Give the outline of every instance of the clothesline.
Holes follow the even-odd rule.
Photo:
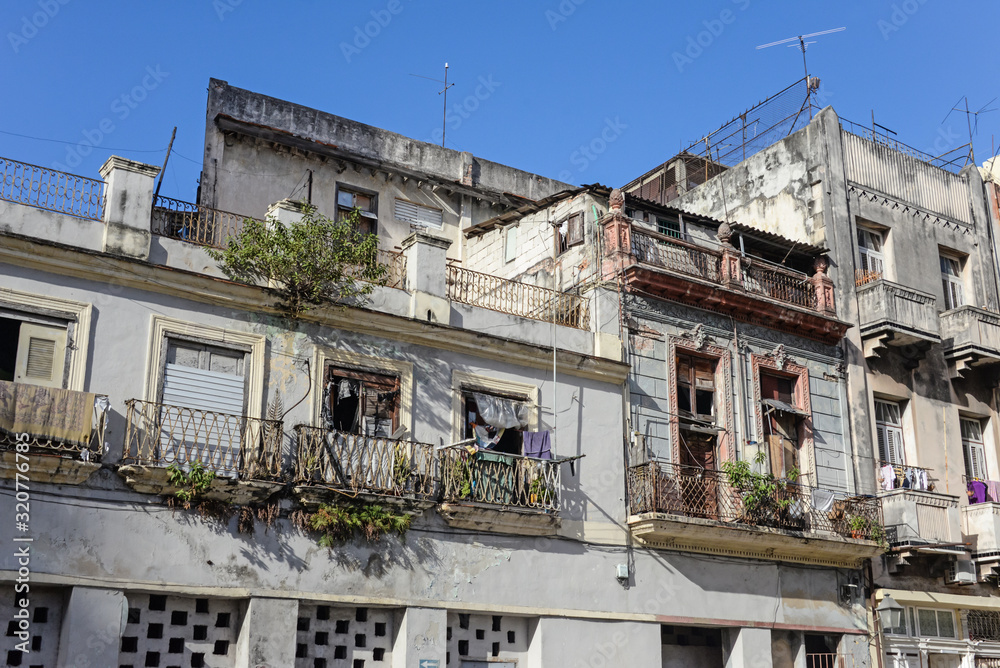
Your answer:
[[[884,492],[902,488],[923,491],[929,491],[932,485],[929,480],[928,469],[902,465],[894,465],[884,461],[878,472],[878,477]]]

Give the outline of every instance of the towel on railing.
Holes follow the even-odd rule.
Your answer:
[[[25,432],[40,441],[51,441],[85,447],[89,446],[93,424],[95,394],[5,381],[0,381],[0,430],[12,436]]]
[[[815,510],[822,512],[828,512],[832,509],[835,497],[835,492],[818,488],[817,488],[812,490],[812,505]]]
[[[968,481],[967,488],[969,495],[969,503],[972,504],[984,503],[988,500],[987,495],[987,488],[985,483],[977,480]]]
[[[1000,503],[1000,483],[990,480],[992,481],[986,481],[987,490],[989,495],[989,501]]]
[[[534,432],[526,431],[522,433],[523,443],[523,455],[527,457],[532,457],[542,459],[552,459],[550,432],[546,430],[544,431]]]

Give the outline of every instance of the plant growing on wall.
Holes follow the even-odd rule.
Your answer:
[[[798,476],[797,468],[790,471],[787,479],[777,479],[770,473],[762,473],[754,470],[753,464],[760,468],[766,463],[766,454],[759,450],[752,463],[747,460],[725,462],[721,465],[730,485],[739,493],[742,505],[742,519],[749,523],[759,525],[780,525],[784,524],[791,506],[795,501],[793,493],[787,493],[789,482],[794,482]]]
[[[190,509],[191,501],[209,489],[215,477],[215,472],[204,469],[202,462],[195,462],[187,472],[175,464],[171,464],[167,469],[167,476],[169,484],[179,488],[173,496],[181,501],[185,509]]]
[[[278,297],[277,307],[292,318],[298,318],[305,312],[323,304],[340,303],[365,296],[371,292],[375,284],[385,284],[387,269],[377,262],[378,237],[374,234],[364,234],[358,231],[358,211],[337,222],[318,213],[315,207],[303,204],[302,220],[286,226],[273,217],[263,221],[245,219],[241,233],[229,239],[225,249],[206,249],[226,276],[234,280],[251,283],[265,283]]]
[[[319,545],[329,548],[347,541],[359,533],[370,542],[392,532],[404,537],[412,521],[411,516],[397,512],[376,504],[348,505],[321,504],[315,513],[308,514],[304,513],[296,516],[296,523],[303,528],[320,533]]]

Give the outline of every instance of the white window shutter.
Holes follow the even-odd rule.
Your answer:
[[[409,222],[411,224],[441,229],[443,225],[443,212],[439,209],[423,206],[403,199],[395,198],[395,215],[396,219]]]
[[[67,329],[22,322],[20,326],[14,378],[15,382],[58,388],[62,387],[65,364]]]

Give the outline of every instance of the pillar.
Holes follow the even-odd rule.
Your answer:
[[[151,239],[151,218],[155,180],[160,168],[116,156],[112,156],[100,167],[100,173],[106,184],[104,215],[105,228],[103,250],[108,253],[147,260],[149,255]]]

